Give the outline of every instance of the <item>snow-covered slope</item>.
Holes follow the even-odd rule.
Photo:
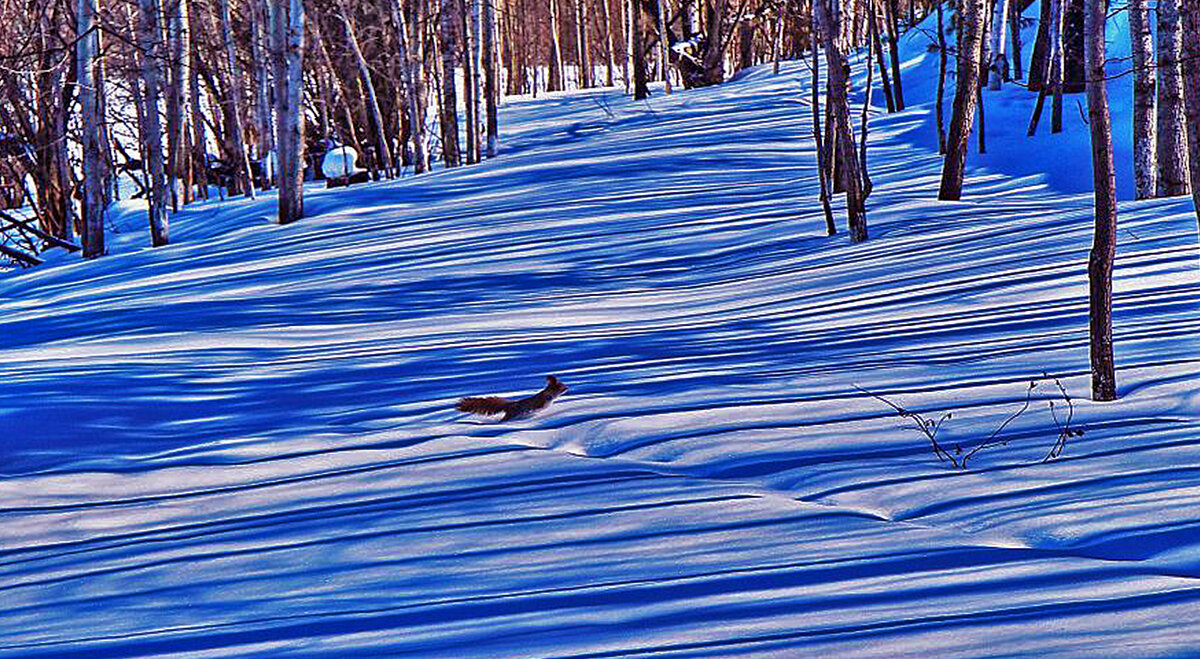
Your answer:
[[[962,203],[935,202],[939,159],[912,139],[929,119],[919,109],[873,122],[869,243],[823,236],[799,63],[775,77],[761,69],[723,87],[634,102],[598,90],[511,105],[504,155],[480,166],[345,190],[311,190],[303,223],[271,226],[271,200],[193,206],[175,218],[174,246],[136,250],[130,232],[114,255],[91,263],[65,261],[0,279],[0,594],[0,656],[182,656],[661,657],[776,656],[1185,655],[1200,642],[1200,455],[1196,389],[1198,314],[1195,219],[1186,199],[1123,204],[1115,309],[1120,402],[1088,403],[1085,264],[1091,224],[1089,195],[1065,195],[1030,179],[974,172]],[[921,435],[858,386],[927,414],[953,413],[938,437],[967,451],[1023,406],[1031,379],[1039,381],[1030,405],[965,472],[939,464]],[[468,420],[451,409],[457,396],[534,391],[553,372],[572,390],[540,417],[510,424]],[[1054,377],[1073,395],[1075,436],[1059,459],[1041,463],[1059,433],[1046,401],[1056,399]]]

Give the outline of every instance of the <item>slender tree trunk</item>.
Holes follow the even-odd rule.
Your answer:
[[[162,133],[158,110],[161,93],[160,86],[160,66],[162,34],[157,0],[139,0],[138,45],[141,52],[141,74],[145,89],[141,136],[146,153],[146,165],[149,178],[148,186],[149,198],[149,221],[152,245],[161,246],[169,243],[169,228],[166,203],[166,186],[162,142]]]
[[[624,42],[623,73],[623,80],[626,94],[630,92],[633,81],[632,63],[634,58],[634,34],[636,22],[634,0],[620,0],[622,11]]]
[[[868,234],[862,184],[862,175],[857,153],[855,153],[851,114],[847,95],[848,77],[848,66],[835,37],[837,33],[837,23],[833,20],[826,0],[816,0],[818,19],[825,50],[830,82],[828,101],[832,109],[831,130],[835,131],[835,146],[838,156],[838,164],[845,182],[849,231],[853,244],[867,240]]]
[[[407,17],[407,11],[403,4],[403,0],[391,0],[389,7],[396,30],[397,55],[400,62],[400,66],[410,138],[412,142],[414,172],[420,174],[429,170],[429,157],[426,145],[427,140],[425,130],[425,106],[426,100],[423,71],[420,60],[415,56],[420,48],[414,46],[417,42]]]
[[[936,0],[939,60],[939,75],[936,93],[935,108],[939,150],[939,154],[945,154],[947,149],[947,141],[944,120],[944,94],[948,55],[944,29],[943,0]]]
[[[1052,0],[1041,0],[1039,7],[1039,18],[1030,65],[1029,82],[1029,90],[1045,93],[1050,71],[1050,26],[1052,22],[1052,15],[1051,10]]]
[[[479,41],[479,20],[477,0],[463,0],[462,6],[464,11],[462,18],[464,39],[464,99],[466,127],[466,160],[468,164],[479,163],[481,148],[479,113],[480,108]],[[466,11],[469,4],[470,12]]]
[[[455,167],[461,164],[457,111],[456,78],[456,51],[454,17],[455,0],[440,0],[440,32],[442,69],[441,102],[440,122],[443,146],[443,162],[447,168]]]
[[[257,141],[255,157],[261,162],[264,168],[264,185],[268,188],[275,186],[275,172],[270,171],[268,156],[275,148],[275,120],[270,93],[270,58],[264,51],[264,45],[268,38],[267,32],[271,29],[272,17],[275,10],[271,0],[250,0],[248,10],[250,20],[251,36],[250,40],[252,80],[254,87],[254,125]]]
[[[635,0],[628,0],[630,5],[631,25],[631,48],[633,59],[632,66],[633,70],[634,96],[635,100],[641,100],[649,97],[648,79],[643,41],[642,13],[640,7],[640,3]]]
[[[990,65],[989,88],[993,90],[1000,90],[1009,74],[1009,68],[1006,50],[1006,32],[1008,24],[1009,0],[994,0],[994,10],[991,22]]]
[[[197,39],[192,41],[190,51],[191,64],[188,69],[189,97],[191,102],[193,119],[192,124],[193,133],[192,142],[192,162],[196,173],[195,182],[201,198],[208,200],[208,180],[207,163],[208,159],[207,140],[200,83],[199,67],[201,66],[200,49]],[[200,33],[201,24],[197,3],[189,3],[189,32]]]
[[[279,164],[279,189],[278,224],[289,224],[304,216],[303,201],[305,130],[305,119],[303,113],[303,71],[305,24],[304,0],[288,0],[274,10],[274,57],[275,67],[277,131],[276,142]]]
[[[1012,54],[1013,76],[1014,80],[1020,80],[1024,78],[1022,55],[1021,18],[1021,4],[1020,0],[1013,0],[1009,3],[1010,9],[1009,13]]]
[[[1179,0],[1159,0],[1157,7],[1158,47],[1157,90],[1158,94],[1157,121],[1157,156],[1158,178],[1156,187],[1158,196],[1176,196],[1188,193],[1184,125],[1183,96],[1180,60],[1181,52]]]
[[[606,86],[613,87],[615,80],[615,58],[614,51],[615,47],[614,34],[612,23],[610,0],[600,0],[601,14],[601,18],[604,29],[605,42],[606,76]]]
[[[345,13],[340,13],[339,18],[343,24],[345,32],[347,46],[355,61],[359,72],[359,77],[365,93],[365,99],[372,132],[375,138],[375,146],[378,151],[378,158],[388,176],[392,176],[393,161],[373,79],[367,60],[362,53],[352,21]]]
[[[178,211],[181,203],[178,179],[184,174],[186,157],[184,146],[187,125],[186,114],[188,105],[187,94],[187,58],[190,50],[187,26],[187,0],[165,0],[165,5],[168,9],[167,18],[167,36],[169,48],[169,80],[166,91],[168,149],[167,154],[168,184],[172,209]]]
[[[77,27],[76,48],[77,78],[81,110],[80,123],[82,146],[83,195],[82,211],[83,225],[82,235],[83,253],[84,258],[93,258],[104,254],[104,239],[103,224],[105,191],[102,174],[101,131],[102,120],[99,110],[99,94],[94,73],[97,50],[98,33],[96,29],[96,0],[78,0],[76,9]]]
[[[963,0],[962,37],[962,47],[959,54],[956,89],[952,119],[947,138],[947,148],[938,197],[943,200],[957,200],[961,197],[967,152],[977,101],[980,65],[979,60],[985,19],[983,0]]]
[[[565,89],[565,70],[561,39],[561,22],[559,16],[559,0],[549,0],[550,32],[550,57],[549,68],[548,91],[561,91]]]
[[[1112,327],[1112,275],[1115,255],[1117,219],[1116,197],[1110,120],[1105,78],[1105,42],[1106,2],[1102,0],[1086,0],[1084,32],[1086,36],[1085,61],[1089,123],[1091,137],[1095,204],[1095,224],[1094,239],[1089,258],[1090,346],[1093,400],[1110,401],[1116,398]]]
[[[670,60],[669,56],[670,50],[669,37],[666,25],[666,5],[664,0],[655,0],[657,7],[657,26],[658,36],[660,65],[659,70],[660,74],[660,78],[664,83],[664,93],[669,94],[672,92],[670,78]]]
[[[886,11],[887,34],[892,70],[892,83],[897,111],[903,111],[905,106],[898,48],[898,7],[897,0],[884,0]]]
[[[828,154],[821,128],[820,79],[820,67],[819,50],[816,36],[819,32],[816,12],[812,11],[810,23],[812,39],[811,50],[811,69],[812,73],[811,92],[812,96],[811,101],[814,143],[817,155],[818,174],[820,195],[820,199],[825,217],[827,234],[831,236],[838,234],[831,206],[828,173]]]
[[[1052,102],[1051,134],[1062,133],[1063,104],[1065,57],[1063,41],[1064,3],[1068,0],[1051,0],[1050,53],[1051,62],[1049,83],[1051,88]]]
[[[238,173],[239,185],[243,194],[255,199],[255,191],[244,140],[245,133],[242,123],[243,112],[241,106],[242,91],[241,84],[241,75],[237,62],[229,4],[229,0],[220,0],[221,24],[229,77],[225,85],[230,106],[225,114],[228,118],[226,129],[226,141],[232,153],[235,169]]]
[[[771,55],[771,59],[773,63],[773,73],[777,75],[780,70],[780,65],[782,57],[782,46],[785,23],[786,11],[785,5],[781,4],[778,8],[776,13],[774,26],[772,32]]]
[[[491,159],[497,155],[499,142],[498,125],[498,102],[499,90],[495,40],[495,21],[494,0],[483,0],[483,23],[482,27],[484,86],[486,125],[486,156]]]
[[[588,13],[587,0],[575,0],[576,36],[576,57],[579,70],[579,88],[589,88],[593,86],[591,63],[589,55],[588,25],[589,19]]]
[[[1200,222],[1200,0],[1186,0],[1182,26],[1183,32],[1183,59],[1192,64],[1184,68],[1183,77],[1185,115],[1187,128],[1191,195],[1198,220]]]
[[[873,53],[878,67],[888,112],[892,113],[896,111],[896,107],[884,57],[874,2],[870,2],[867,11],[867,16],[869,32],[870,49]]]
[[[1136,197],[1142,199],[1153,197],[1155,193],[1156,161],[1155,142],[1155,73],[1153,67],[1154,47],[1147,12],[1146,0],[1130,0],[1128,4],[1134,74],[1133,122],[1134,170]]]

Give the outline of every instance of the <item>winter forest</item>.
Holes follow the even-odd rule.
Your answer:
[[[0,0],[0,653],[0,657],[674,657],[1200,657],[1200,150],[1200,0]]]

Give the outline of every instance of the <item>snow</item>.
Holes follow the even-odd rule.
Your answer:
[[[59,254],[46,266],[0,277],[0,593],[0,657],[252,656],[591,657],[946,656],[1184,656],[1199,644],[1200,548],[1197,340],[1200,318],[1195,218],[1188,198],[1122,203],[1114,314],[1120,401],[1088,402],[1086,270],[1092,199],[1051,177],[1022,176],[1000,144],[970,174],[961,203],[935,201],[940,161],[929,145],[930,106],[872,118],[870,241],[823,236],[802,62],[757,69],[724,86],[633,101],[610,89],[551,95],[509,104],[502,155],[477,166],[333,190],[308,188],[303,222],[273,226],[274,197],[194,205],[173,217],[172,246],[146,249],[143,212],[128,202],[114,212],[113,255],[90,263]],[[952,411],[940,439],[970,448],[1020,408],[1034,379],[1033,405],[1005,429],[1008,445],[981,452],[964,472],[939,463],[921,435],[858,386],[931,416]],[[497,424],[454,412],[458,396],[533,393],[552,372],[572,390],[530,421]],[[1075,436],[1060,459],[1041,462],[1059,433],[1048,408],[1057,377],[1073,397]],[[1067,148],[1054,158],[1064,169],[1085,165]]]

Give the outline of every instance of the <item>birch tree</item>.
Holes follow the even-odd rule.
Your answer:
[[[980,67],[979,62],[985,18],[983,0],[962,0],[963,7],[961,45],[958,60],[956,89],[952,117],[946,144],[946,152],[938,196],[942,200],[959,200],[961,196],[967,151],[977,103]]]
[[[498,132],[498,111],[497,104],[499,93],[499,81],[496,58],[495,27],[496,20],[494,4],[495,0],[483,0],[482,49],[482,64],[484,75],[484,89],[486,121],[486,157],[491,158],[497,155],[499,141]],[[611,66],[609,84],[611,84]]]
[[[1185,68],[1183,82],[1184,90],[1190,172],[1190,185],[1193,203],[1198,220],[1200,222],[1200,0],[1186,0],[1186,9],[1183,13],[1183,59],[1191,64]]]
[[[140,130],[142,143],[145,150],[145,163],[148,179],[149,224],[152,246],[161,246],[169,243],[169,226],[166,204],[166,187],[159,106],[161,94],[160,83],[160,69],[162,36],[158,0],[139,0],[138,43],[142,83],[145,87]]]
[[[458,134],[456,82],[456,44],[454,20],[455,14],[454,8],[455,0],[440,0],[440,21],[439,26],[441,49],[442,75],[440,120],[442,143],[443,162],[447,168],[456,167],[461,163]]]
[[[416,37],[415,29],[410,27],[404,0],[389,0],[389,6],[396,32],[397,55],[400,61],[402,83],[405,89],[405,107],[408,117],[410,139],[412,143],[413,164],[415,173],[423,173],[429,169],[429,156],[426,146],[427,140],[425,132],[425,114],[426,94],[423,69],[419,58],[416,53],[419,52],[419,41]]]
[[[84,258],[93,258],[104,254],[103,218],[104,214],[104,184],[102,178],[100,91],[97,87],[95,74],[98,34],[96,27],[96,0],[78,0],[76,9],[77,17],[76,55],[81,114],[80,121],[82,144],[83,191],[82,208],[83,228],[82,232],[83,254]]]
[[[1117,213],[1110,119],[1105,76],[1105,44],[1106,2],[1102,0],[1085,0],[1085,54],[1086,88],[1092,152],[1095,217],[1094,237],[1088,263],[1090,314],[1090,346],[1092,398],[1097,401],[1110,401],[1116,399],[1116,386],[1112,330],[1112,274],[1115,257]]]
[[[250,173],[249,161],[244,142],[244,128],[242,122],[243,113],[241,105],[242,92],[241,85],[242,76],[238,64],[233,36],[229,0],[219,0],[221,29],[223,35],[227,68],[223,75],[227,76],[225,87],[227,96],[229,124],[226,129],[226,142],[233,159],[233,169],[236,173],[241,191],[251,199],[255,198],[255,193],[253,179]]]
[[[1158,0],[1157,9],[1157,102],[1157,177],[1156,191],[1158,196],[1175,196],[1186,194],[1188,190],[1184,127],[1183,94],[1180,61],[1181,52],[1179,0]]]
[[[305,25],[305,10],[303,0],[287,0],[285,5],[281,2],[274,12],[272,27],[275,71],[277,132],[276,141],[279,164],[279,187],[278,220],[279,224],[288,224],[303,217],[304,149],[305,121],[303,110],[303,72]]]
[[[548,86],[548,91],[561,91],[565,89],[565,69],[561,39],[561,22],[559,16],[558,0],[548,0],[549,4],[550,32],[550,52]]]
[[[827,4],[830,0],[815,0],[820,36],[824,47],[829,77],[828,103],[831,111],[831,124],[828,129],[833,131],[834,148],[845,185],[848,223],[851,241],[857,243],[867,240],[868,236],[864,196],[862,187],[863,181],[858,156],[854,147],[852,120],[847,93],[849,68],[837,40],[838,27]]]
[[[989,89],[996,90],[1002,89],[1003,82],[1008,76],[1009,72],[1005,38],[1008,21],[1009,5],[1009,0],[994,0],[994,9],[991,24],[990,44],[989,51],[991,55],[989,83]]]
[[[187,0],[166,0],[167,15],[166,28],[169,51],[169,73],[166,91],[167,127],[167,161],[168,183],[172,209],[177,211],[181,203],[189,202],[187,189],[180,190],[178,179],[184,176],[186,154],[184,148],[188,123],[186,116],[188,105],[188,73],[189,37],[187,27]],[[182,191],[184,199],[180,199]]]
[[[1148,18],[1146,0],[1129,0],[1128,6],[1134,76],[1133,99],[1133,119],[1134,175],[1136,196],[1139,200],[1155,196],[1156,153],[1155,148],[1156,125],[1155,120],[1155,72],[1153,68],[1154,46]]]

